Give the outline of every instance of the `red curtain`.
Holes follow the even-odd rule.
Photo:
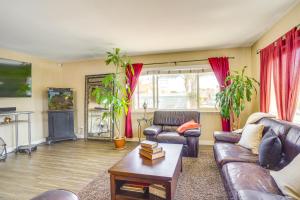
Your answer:
[[[270,104],[270,97],[271,81],[271,77],[273,61],[273,56],[274,44],[272,44],[267,47],[261,50],[260,53],[260,111],[263,112],[269,112]]]
[[[127,94],[129,102],[130,102],[128,108],[128,112],[126,116],[125,127],[125,136],[128,138],[132,138],[133,135],[132,130],[131,111],[131,98],[134,91],[138,82],[138,79],[140,75],[143,65],[142,63],[135,63],[137,64],[132,64],[132,68],[131,70],[130,67],[127,67],[126,72],[127,82],[130,88],[131,89],[126,91],[128,91]],[[134,73],[132,73],[132,70],[133,70]],[[130,91],[132,92],[129,92]]]
[[[293,28],[292,30],[285,34],[285,38],[281,37],[275,43],[273,58],[273,75],[275,92],[277,109],[278,113],[280,119],[288,121],[292,121],[296,110],[299,91],[300,80],[300,32],[297,28]]]
[[[219,84],[221,90],[223,90],[226,86],[230,84],[229,82],[225,83],[225,80],[226,78],[229,74],[229,62],[227,57],[213,57],[215,58],[210,58],[208,59],[214,73],[216,77]],[[230,119],[221,118],[222,126],[222,130],[225,131],[230,131]]]

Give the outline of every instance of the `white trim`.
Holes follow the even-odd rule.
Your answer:
[[[206,145],[213,146],[214,145],[214,141],[212,140],[201,140],[200,138],[199,143],[199,145]]]

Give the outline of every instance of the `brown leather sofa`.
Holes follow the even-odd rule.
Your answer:
[[[251,153],[251,151],[235,144],[239,141],[241,135],[228,132],[215,132],[214,135],[215,139],[214,150],[215,159],[220,171],[227,194],[229,199],[240,200],[254,200],[258,199],[265,200],[276,200],[287,199],[287,197],[283,196],[274,180],[270,174],[269,170],[262,167],[258,164],[258,156]],[[258,123],[265,126],[263,134],[270,129],[273,129],[274,131],[279,137],[283,145],[283,155],[280,164],[273,170],[280,170],[292,161],[294,157],[300,153],[300,126],[284,121],[266,118],[262,118]]]
[[[183,144],[183,156],[194,157],[198,157],[199,137],[201,134],[201,129],[194,129],[188,130],[182,135],[176,132],[176,128],[181,125],[188,121],[193,120],[198,123],[200,123],[200,112],[194,111],[165,111],[161,110],[154,112],[153,125],[147,128],[143,132],[147,140],[156,141],[160,143],[164,143]]]
[[[65,190],[59,189],[55,189],[57,190],[50,190],[43,193],[31,199],[32,200],[79,200],[79,196],[78,198],[73,192]]]

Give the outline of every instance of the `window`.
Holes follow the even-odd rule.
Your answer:
[[[134,100],[133,104],[135,109],[143,109],[143,104],[146,103],[149,109],[188,109],[211,108],[215,108],[216,103],[215,98],[216,94],[219,90],[219,86],[214,74],[210,70],[209,66],[201,70],[187,70],[149,71],[140,75],[138,84],[134,94]]]

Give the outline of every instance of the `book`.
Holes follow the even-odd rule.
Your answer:
[[[156,142],[151,141],[147,140],[141,142],[141,147],[149,148],[153,148],[152,149],[158,146],[158,143]]]
[[[120,190],[134,192],[141,193],[145,193],[147,190],[149,186],[149,184],[141,183],[131,182],[127,182],[129,183],[124,183],[120,188]]]
[[[148,152],[152,154],[154,154],[162,151],[163,150],[162,147],[158,146],[154,148],[141,147],[142,150],[143,148],[143,150]]]
[[[166,199],[166,190],[164,186],[157,184],[153,184],[149,186],[149,193],[155,196],[159,197],[163,199]]]
[[[152,154],[142,149],[141,148],[139,152],[140,154],[141,155],[151,160],[157,159],[165,156],[165,151],[157,152],[159,153]]]

